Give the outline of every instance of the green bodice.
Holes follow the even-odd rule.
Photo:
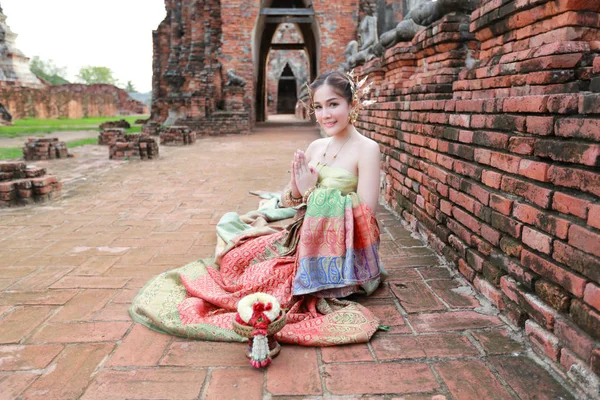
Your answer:
[[[352,173],[342,168],[321,165],[317,165],[316,167],[319,173],[317,185],[322,187],[338,189],[342,194],[346,194],[357,191],[358,177]]]

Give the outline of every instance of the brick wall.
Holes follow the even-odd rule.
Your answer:
[[[56,118],[60,117],[77,118],[96,116],[110,116],[136,114],[147,114],[149,111],[147,106],[133,99],[123,90],[112,85],[98,84],[93,85],[71,84],[52,86],[41,88],[31,88],[4,84],[0,86],[0,102],[10,113],[14,119],[33,118]]]
[[[380,143],[385,157],[383,199],[414,228],[426,236],[433,247],[448,258],[468,280],[516,324],[525,328],[534,350],[548,359],[557,373],[565,375],[593,395],[600,395],[600,168],[600,6],[600,2],[572,0],[486,0],[470,15],[449,15],[417,34],[411,43],[399,43],[358,70],[377,82],[376,103],[363,113],[357,128]]]

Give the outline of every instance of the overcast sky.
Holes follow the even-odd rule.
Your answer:
[[[52,59],[58,67],[67,67],[68,79],[72,82],[82,66],[108,66],[123,85],[130,80],[139,92],[151,91],[152,65],[152,30],[156,29],[166,14],[163,0],[103,0],[99,1],[81,0],[0,0],[0,4],[7,18],[6,24],[17,34],[16,45],[27,57],[39,56],[45,60]]]

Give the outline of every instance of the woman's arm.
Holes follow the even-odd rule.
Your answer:
[[[365,145],[359,157],[358,168],[358,184],[357,193],[361,200],[369,206],[374,213],[378,204],[380,180],[380,152],[379,145],[375,142],[369,140]]]

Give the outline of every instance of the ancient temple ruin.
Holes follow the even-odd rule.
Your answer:
[[[127,92],[113,85],[101,84],[91,85],[75,84],[51,85],[35,76],[31,71],[29,65],[29,59],[16,47],[16,40],[17,36],[6,23],[7,18],[4,14],[0,5],[0,124],[9,123],[14,119],[31,118],[56,118],[60,117],[79,118],[90,116],[109,116],[133,114],[149,114],[148,106],[131,98]]]
[[[338,68],[345,56],[338,50],[354,39],[359,18],[359,1],[270,0],[253,2],[234,0],[215,1],[211,0],[176,0],[166,2],[167,16],[154,33],[154,64],[152,122],[186,125],[205,133],[237,133],[250,131],[256,121],[265,121],[268,107],[276,107],[275,92],[273,85],[274,76],[280,77],[285,65],[272,51],[296,52],[289,63],[298,85],[314,78],[321,71]],[[291,40],[281,40],[282,24],[287,24]],[[267,62],[272,68],[272,74],[268,73]]]
[[[0,82],[7,84],[12,84],[16,86],[35,88],[41,88],[45,85],[29,70],[29,59],[17,48],[15,43],[17,36],[6,23],[7,18],[0,5]]]

